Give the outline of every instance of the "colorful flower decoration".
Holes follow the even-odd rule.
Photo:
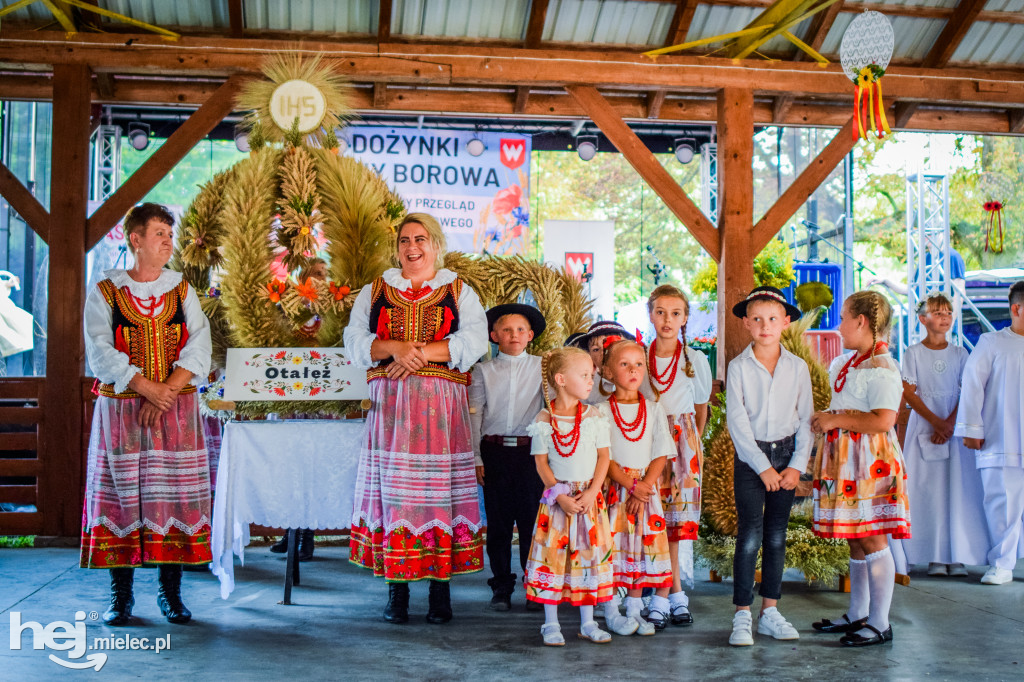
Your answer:
[[[665,520],[662,516],[656,515],[652,515],[649,519],[648,523],[650,530],[656,532],[660,532],[666,529],[666,524]]]
[[[873,478],[881,478],[890,476],[891,469],[890,465],[880,459],[873,461],[871,468],[871,474]]]
[[[341,300],[351,292],[350,288],[344,285],[340,286],[333,282],[329,282],[329,289],[335,301]]]
[[[893,52],[894,34],[890,22],[883,14],[873,11],[866,11],[856,16],[850,23],[843,36],[840,47],[840,59],[843,71],[855,83],[853,140],[866,139],[873,128],[880,140],[892,132],[886,118],[880,81],[888,66]]]
[[[287,291],[287,283],[279,279],[275,279],[267,285],[269,298],[272,302],[276,303],[280,302],[282,295]]]
[[[983,205],[984,210],[989,214],[988,223],[985,241],[985,251],[987,252],[991,249],[992,252],[998,254],[1003,252],[1004,248],[1003,203],[999,201],[988,201]],[[999,241],[997,246],[996,237]]]
[[[857,485],[855,481],[849,480],[842,480],[842,492],[845,498],[852,498],[856,496],[857,490]]]
[[[296,285],[295,290],[301,297],[306,299],[311,302],[316,301],[318,296],[315,284],[311,278],[308,277],[304,283]]]

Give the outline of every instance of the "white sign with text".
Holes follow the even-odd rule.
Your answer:
[[[224,387],[224,399],[231,401],[339,400],[361,400],[368,397],[366,371],[356,366],[337,348],[228,348]]]

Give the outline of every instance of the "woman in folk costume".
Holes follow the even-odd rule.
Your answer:
[[[430,580],[428,622],[444,623],[452,619],[449,586],[451,576],[483,570],[483,547],[466,385],[470,381],[468,371],[487,349],[487,319],[476,293],[450,270],[441,268],[446,242],[438,221],[426,213],[412,213],[405,218],[396,233],[397,267],[388,270],[359,293],[343,336],[346,351],[352,362],[367,368],[371,406],[368,416],[366,443],[360,454],[352,525],[350,561],[386,579],[390,594],[383,618],[396,624],[408,621],[409,582]]]
[[[850,546],[850,605],[846,614],[836,621],[825,619],[812,625],[819,632],[845,634],[840,643],[856,647],[880,644],[893,640],[889,617],[895,577],[895,566],[888,539],[908,539],[911,535],[905,464],[894,429],[904,390],[899,365],[890,357],[886,340],[891,326],[892,307],[879,292],[864,290],[854,293],[844,301],[839,329],[845,348],[852,351],[835,359],[829,369],[833,393],[829,411],[815,413],[811,420],[811,430],[824,435],[813,464],[813,532],[820,537],[846,539]]]
[[[180,592],[182,565],[203,565],[212,561],[209,543],[211,504],[209,465],[194,383],[206,380],[211,358],[210,329],[195,293],[178,272],[163,269],[173,253],[172,217],[165,207],[147,202],[130,210],[122,228],[136,264],[129,270],[109,270],[87,298],[84,317],[86,350],[90,368],[97,378],[96,399],[88,456],[81,553],[81,567],[111,569],[112,603],[102,617],[108,625],[124,625],[131,619],[133,604],[133,576],[135,567],[159,567],[158,605],[169,622],[186,623],[192,615],[182,602]]]

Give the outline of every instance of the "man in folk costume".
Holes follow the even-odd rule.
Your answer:
[[[164,206],[148,203],[133,208],[124,220],[124,234],[136,263],[130,270],[109,270],[87,298],[84,317],[86,354],[97,385],[88,456],[81,553],[81,567],[111,569],[111,606],[102,616],[107,625],[123,625],[130,621],[134,604],[133,579],[135,567],[159,567],[158,605],[169,622],[186,623],[192,615],[182,602],[180,589],[183,565],[203,565],[212,561],[209,542],[211,502],[209,465],[194,383],[206,379],[211,359],[210,329],[195,292],[178,273],[164,268],[173,253],[173,218]]]
[[[476,293],[452,272],[442,267],[446,239],[437,220],[426,213],[409,214],[397,230],[395,247],[398,265],[362,289],[355,302],[344,336],[344,348],[354,364],[367,368],[371,406],[357,475],[350,561],[386,579],[390,594],[383,616],[392,624],[408,621],[409,582],[430,581],[428,623],[444,623],[452,618],[449,585],[451,576],[483,570],[483,546],[467,393],[468,371],[487,349],[487,319]]]

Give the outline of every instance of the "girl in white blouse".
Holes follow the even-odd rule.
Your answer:
[[[588,354],[580,349],[564,347],[547,352],[542,359],[542,379],[546,407],[528,429],[539,474],[545,487],[537,517],[527,570],[526,588],[527,599],[544,605],[545,622],[541,629],[545,646],[564,646],[557,615],[558,604],[568,602],[581,608],[581,626],[579,637],[597,643],[609,643],[611,634],[599,628],[593,618],[594,606],[611,600],[614,589],[614,578],[609,556],[611,541],[608,519],[601,487],[607,474],[609,459],[609,425],[596,408],[582,404],[593,386],[593,364]],[[556,400],[550,401],[549,388],[554,385]]]
[[[607,337],[602,367],[604,375],[615,385],[615,391],[599,408],[603,417],[611,423],[611,462],[609,468],[610,483],[607,494],[609,521],[612,531],[612,560],[616,588],[627,589],[625,619],[618,611],[617,599],[605,604],[605,620],[614,633],[624,635],[631,634],[652,635],[667,624],[669,611],[667,595],[672,582],[672,563],[670,559],[666,520],[661,502],[659,481],[667,461],[676,457],[676,448],[668,428],[668,420],[658,401],[646,399],[638,390],[648,377],[645,347],[630,340]],[[643,588],[659,590],[658,602],[652,601],[648,620],[641,617]]]
[[[813,624],[816,631],[847,634],[840,640],[846,646],[869,646],[893,639],[888,617],[895,577],[895,563],[888,545],[889,535],[897,539],[910,538],[910,520],[904,460],[893,428],[904,392],[899,368],[888,352],[886,341],[890,328],[892,309],[883,296],[875,291],[859,291],[848,297],[844,304],[839,329],[845,348],[854,351],[834,359],[830,371],[833,393],[829,411],[813,414],[811,429],[826,436],[821,440],[813,468],[814,531],[819,537],[848,539],[850,547],[851,602],[848,611],[837,622],[826,619]]]

